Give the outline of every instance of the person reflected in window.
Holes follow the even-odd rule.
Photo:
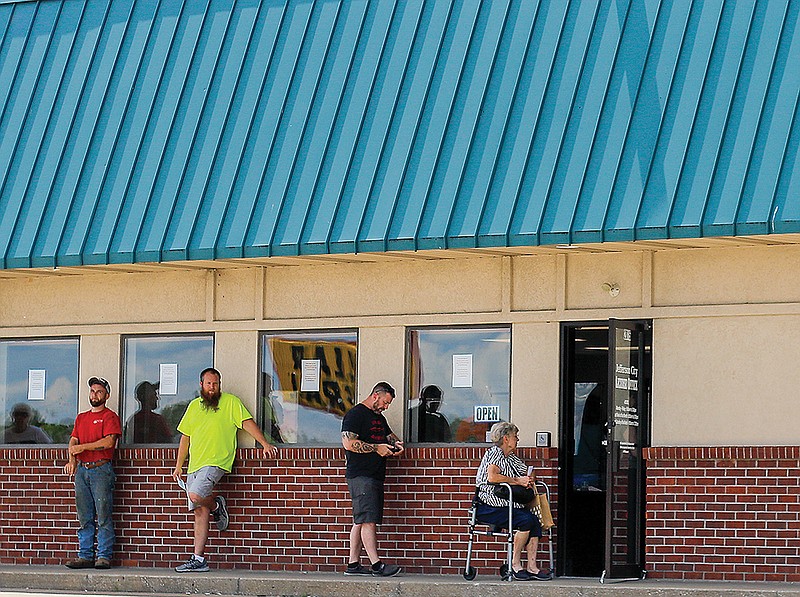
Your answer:
[[[498,422],[493,425],[490,431],[490,439],[494,445],[484,455],[477,472],[476,483],[478,503],[476,513],[477,521],[501,528],[508,528],[508,500],[496,495],[494,489],[497,484],[502,483],[529,488],[534,488],[535,477],[528,473],[528,468],[515,452],[518,444],[518,427],[510,422]],[[527,505],[518,504],[514,501],[512,511],[512,526],[516,532],[513,539],[512,568],[511,572],[515,580],[550,580],[553,575],[539,569],[536,562],[539,538],[543,535],[540,521]],[[522,550],[527,546],[527,566],[523,567],[521,561]]]
[[[603,491],[605,486],[604,475],[606,463],[606,449],[603,443],[606,431],[606,392],[605,385],[599,383],[587,396],[583,410],[578,445],[574,461],[574,469],[573,484],[574,488],[583,491]]]
[[[427,385],[420,391],[420,403],[416,410],[419,428],[418,442],[444,443],[451,441],[451,432],[449,422],[439,411],[443,398],[443,393],[440,387],[436,385]]]
[[[139,404],[139,410],[126,422],[125,437],[126,443],[146,443],[150,444],[171,443],[173,438],[172,433],[166,420],[162,415],[155,412],[158,407],[160,398],[158,391],[159,384],[143,381],[135,388],[135,396]]]
[[[14,405],[11,412],[12,425],[5,429],[4,439],[4,443],[9,444],[51,444],[52,440],[46,432],[39,427],[31,424],[33,417],[33,411],[29,405],[25,403],[19,403]]]

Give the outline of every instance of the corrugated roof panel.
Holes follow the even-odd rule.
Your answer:
[[[175,230],[180,226],[176,221],[186,212],[194,222],[203,196],[204,180],[212,164],[216,143],[214,134],[224,122],[225,110],[217,110],[214,94],[219,92],[219,85],[224,79],[224,69],[220,58],[225,45],[232,17],[232,11],[226,0],[213,0],[205,12],[197,17],[199,22],[203,23],[188,70],[189,74],[185,81],[160,171],[154,181],[153,203],[143,224],[135,250],[135,261],[161,261],[169,257],[186,259],[185,247],[167,253],[167,237],[171,229]],[[226,62],[234,68],[237,58]],[[229,87],[223,91],[226,96],[232,92]],[[207,127],[209,120],[213,120],[210,132]]]
[[[258,19],[260,2],[256,0],[244,0],[236,3],[226,24],[225,38],[214,64],[216,75],[211,79],[205,105],[193,143],[196,150],[192,151],[176,206],[168,226],[160,257],[164,260],[214,258],[213,250],[229,199],[229,192],[216,193],[218,185],[226,184],[219,179],[231,171],[218,163],[230,156],[233,161],[241,154],[240,148],[232,146],[230,136],[224,136],[234,112],[232,108],[248,57],[248,46]],[[190,244],[194,234],[197,238],[197,244],[204,248],[191,251]],[[241,140],[247,136],[243,132]]]
[[[57,202],[59,198],[51,195],[55,178],[54,173],[58,171],[64,156],[65,146],[74,121],[86,75],[86,66],[94,51],[104,15],[103,11],[86,11],[84,2],[74,2],[64,7],[54,34],[57,44],[51,48],[52,56],[49,60],[56,61],[63,65],[64,71],[55,71],[50,78],[50,87],[58,90],[51,95],[52,102],[42,99],[37,107],[43,118],[47,112],[45,130],[36,161],[31,166],[30,177],[23,193],[27,198],[18,217],[7,259],[8,267],[28,267],[32,266],[33,248],[39,236],[52,229],[53,222],[47,209],[49,201]]]
[[[303,226],[307,216],[310,196],[302,196],[298,185],[307,184],[308,177],[314,178],[319,162],[323,157],[326,144],[319,141],[319,135],[325,135],[324,115],[319,114],[327,92],[340,87],[342,81],[331,82],[331,88],[327,88],[325,72],[326,63],[338,29],[337,24],[341,11],[341,3],[328,2],[321,5],[318,17],[312,24],[306,44],[306,65],[298,70],[297,95],[290,99],[288,126],[283,144],[279,146],[276,172],[269,200],[280,207],[276,215],[275,227],[272,236],[258,234],[254,237],[256,245],[262,244],[270,246],[270,254],[297,254]],[[290,235],[291,239],[282,239],[284,234]],[[313,160],[307,161],[308,156],[314,156]]]
[[[467,170],[472,166],[470,159],[473,154],[473,143],[479,144],[482,140],[477,129],[483,109],[494,111],[494,107],[486,103],[490,78],[500,45],[507,19],[509,7],[509,2],[494,2],[489,4],[483,4],[476,17],[464,63],[453,105],[454,118],[450,120],[439,158],[440,166],[435,173],[427,194],[425,207],[417,234],[417,249],[446,248],[448,234]]]
[[[297,175],[293,177],[276,231],[272,254],[299,254],[305,225],[325,217],[325,211],[320,215],[314,202],[315,196],[327,158],[341,104],[365,14],[366,2],[356,2],[344,2],[340,5],[338,14],[331,15],[338,23],[331,28],[333,38],[325,45],[327,56],[321,61],[325,66],[319,80],[311,116],[299,151]],[[317,156],[307,163],[307,156]],[[335,211],[335,202],[332,211],[327,213],[332,216]]]
[[[224,219],[219,223],[220,231],[214,250],[214,256],[227,258],[242,257],[248,224],[255,208],[255,198],[261,183],[272,146],[278,119],[282,112],[292,69],[279,68],[279,61],[288,57],[281,49],[284,43],[286,20],[291,18],[287,6],[280,5],[262,6],[259,21],[248,49],[247,69],[243,76],[243,83],[240,87],[241,93],[234,103],[235,111],[234,134],[231,138],[231,144],[243,143],[234,150],[234,160],[229,155],[225,156],[223,175],[226,182],[217,192],[230,197]],[[202,254],[206,254],[208,246],[201,248]],[[278,79],[276,73],[280,73],[286,79]]]
[[[8,260],[12,237],[23,208],[23,199],[25,182],[31,163],[21,163],[20,155],[25,153],[29,161],[41,142],[42,118],[38,120],[39,138],[33,130],[31,120],[36,120],[36,110],[31,107],[42,92],[37,86],[60,11],[60,5],[56,4],[40,9],[38,5],[27,11],[22,10],[12,16],[5,43],[9,47],[9,61],[4,61],[3,74],[9,77],[9,94],[0,122],[0,196],[0,223],[0,252],[3,256],[4,267],[9,267]],[[47,113],[47,98],[43,98],[43,111]]]
[[[118,65],[131,85],[111,87],[113,118],[121,118],[119,129],[114,130],[114,139],[105,139],[106,143],[113,142],[104,172],[98,172],[96,205],[82,253],[84,263],[97,263],[133,261],[135,244],[150,201],[148,190],[152,190],[152,179],[158,170],[180,90],[180,81],[185,80],[187,63],[191,58],[192,37],[184,37],[183,3],[161,2],[154,16],[146,14],[136,37],[144,42],[144,55],[132,49],[123,56],[128,61]],[[180,56],[178,76],[170,77],[170,68],[176,61],[176,55]],[[97,150],[104,152],[109,148],[97,145]],[[196,2],[188,8],[190,14]]]
[[[636,220],[653,166],[652,161],[658,139],[664,120],[667,103],[675,86],[680,84],[676,80],[679,57],[683,48],[692,6],[689,0],[675,2],[674,10],[666,10],[662,4],[655,23],[647,58],[636,95],[633,111],[604,225],[604,240],[623,241],[635,240]],[[653,184],[659,184],[659,177],[652,177]]]
[[[601,2],[597,1],[583,1],[575,4],[575,9],[568,12],[564,28],[561,32],[555,64],[537,127],[520,193],[521,197],[511,227],[509,241],[514,246],[569,242],[569,222],[574,211],[576,198],[559,196],[557,201],[551,194],[554,177],[575,105],[575,101]]]
[[[197,24],[198,36],[193,40],[194,48],[186,68],[187,74],[182,91],[176,99],[174,112],[170,116],[170,129],[163,139],[162,159],[150,161],[153,168],[153,173],[143,191],[149,202],[146,212],[147,217],[141,221],[133,246],[133,261],[161,261],[167,229],[175,209],[191,209],[191,203],[197,200],[197,196],[186,196],[184,186],[191,175],[191,158],[203,158],[204,146],[194,144],[201,123],[220,49],[230,14],[229,10],[215,10],[213,0],[207,9],[193,15],[189,20]]]
[[[414,177],[406,177],[408,170],[414,171],[414,151],[417,143],[425,143],[425,109],[429,94],[433,86],[438,62],[448,31],[448,24],[459,20],[450,21],[454,0],[443,0],[425,3],[415,36],[409,63],[401,81],[398,103],[394,106],[387,144],[382,151],[377,167],[375,183],[362,222],[357,247],[359,251],[387,250],[391,239],[397,239],[400,233],[396,229],[409,211],[399,200],[405,184],[413,184]],[[391,231],[392,226],[396,221],[395,230]]]
[[[475,125],[475,132],[467,161],[462,165],[459,185],[445,242],[448,247],[471,247],[479,237],[481,222],[489,206],[488,196],[499,161],[503,140],[507,133],[511,108],[520,81],[521,71],[531,38],[536,16],[541,4],[538,0],[525,3],[510,2],[505,6],[493,2],[493,6],[503,6],[503,21],[492,56],[491,75],[486,82],[486,87]]]
[[[554,73],[556,56],[571,5],[567,3],[552,3],[545,1],[541,5],[536,17],[532,38],[528,47],[514,103],[509,110],[508,133],[503,141],[503,146],[481,224],[478,240],[479,246],[505,246],[510,244],[511,227],[518,210],[523,211],[530,200],[530,195],[521,196],[521,189],[534,140],[540,125],[540,119],[548,88]]]
[[[367,115],[370,99],[373,94],[378,73],[378,65],[382,57],[397,7],[395,3],[380,9],[376,3],[365,2],[359,13],[362,17],[347,77],[347,81],[337,107],[338,112],[328,150],[315,191],[314,203],[303,229],[301,252],[307,254],[327,253],[334,250],[331,244],[332,238],[342,239],[342,226],[336,227],[341,219],[338,215],[350,213],[349,194],[345,191],[356,159],[355,153]],[[346,243],[340,243],[338,247],[345,247]],[[352,3],[359,6],[363,3]]]
[[[69,129],[61,135],[63,149],[57,166],[46,170],[53,173],[46,211],[32,254],[32,265],[36,267],[55,267],[57,256],[66,257],[65,252],[58,249],[69,245],[65,240],[73,233],[68,225],[70,213],[75,207],[75,198],[82,174],[88,167],[89,147],[95,132],[106,94],[132,7],[116,3],[106,5],[107,10],[85,11],[83,33],[79,35],[75,50],[80,53],[80,68],[75,67],[70,85],[80,82],[79,96],[69,102],[75,106],[71,122],[65,123]]]
[[[800,60],[800,32],[796,28],[800,6],[795,2],[787,7],[790,13],[784,21],[785,26],[794,28],[793,32],[786,32],[780,45],[765,102],[747,178],[737,212],[736,235],[765,234],[772,232],[773,202],[780,173],[783,164],[781,160],[771,159],[772,156],[784,156],[786,152],[790,129],[786,124],[791,122],[800,93],[800,77],[796,73]]]
[[[63,171],[63,179],[68,182],[67,200],[72,203],[57,251],[57,263],[63,265],[79,265],[85,262],[90,231],[101,226],[101,195],[106,184],[110,181],[109,174],[113,154],[118,145],[119,134],[128,113],[128,104],[142,57],[145,53],[157,5],[145,1],[122,6],[112,5],[103,34],[99,52],[94,61],[87,84],[90,100],[83,103],[79,121],[73,129],[74,143],[70,143],[70,158]],[[106,263],[106,254],[94,261]]]
[[[204,94],[201,84],[194,88],[195,77],[206,76],[197,66],[196,58],[203,56],[202,38],[210,30],[213,12],[209,0],[186,0],[167,59],[160,86],[140,149],[134,176],[126,190],[116,232],[111,240],[110,251],[112,264],[140,261],[159,261],[159,251],[153,249],[147,234],[147,227],[167,222],[175,203],[182,167],[191,149],[191,140],[203,99],[197,99],[197,90]],[[163,241],[163,237],[152,241],[157,248]]]
[[[677,65],[675,78],[679,83],[673,87],[667,101],[663,123],[661,127],[636,223],[636,239],[662,238],[666,235],[672,208],[685,161],[687,149],[696,120],[704,85],[708,72],[713,46],[719,30],[725,0],[716,0],[692,7]]]
[[[32,0],[0,4],[0,258],[4,268],[341,252],[485,246],[512,246],[712,235],[749,235],[798,230],[800,209],[796,207],[799,80],[794,67],[800,57],[800,4],[779,1],[609,0],[554,2],[547,0],[407,0]]]
[[[800,195],[800,133],[800,98],[798,98],[789,128],[791,132],[787,146],[785,159],[783,163],[769,222],[771,231],[778,233],[794,233],[800,231],[800,200],[796,200]],[[794,198],[792,201],[787,198]]]
[[[742,193],[753,154],[758,130],[777,53],[778,41],[783,30],[787,4],[771,3],[756,3],[755,17],[745,51],[742,71],[738,81],[717,171],[709,195],[709,199],[703,221],[703,235],[735,235],[736,216],[742,197]]]
[[[480,5],[465,3],[455,3],[450,15],[451,24],[447,28],[448,34],[445,38],[436,61],[436,67],[409,162],[404,183],[397,198],[395,211],[389,233],[388,246],[390,250],[416,250],[422,220],[436,174],[445,169],[452,146],[448,141],[448,129],[459,125],[451,121],[471,41],[474,36]],[[430,199],[433,204],[439,200],[437,196]],[[462,109],[458,114],[464,116]]]
[[[595,139],[589,166],[583,178],[581,192],[575,218],[571,231],[571,242],[601,242],[604,236],[606,219],[630,128],[646,62],[648,58],[656,23],[663,6],[660,0],[648,0],[644,2],[632,1],[624,15],[624,22],[619,45]]]
[[[548,208],[544,215],[543,228],[570,234],[569,238],[561,242],[580,242],[575,237],[575,231],[592,234],[585,226],[585,207],[581,200],[586,197],[582,192],[593,156],[597,153],[596,147],[604,144],[605,135],[598,139],[598,129],[612,82],[622,37],[621,33],[629,18],[631,4],[602,2],[599,7],[578,90],[574,101],[575,107],[564,140],[549,194]]]
[[[317,38],[315,47],[315,33],[318,21],[322,18],[318,7],[311,3],[306,6],[300,4],[289,16],[289,22],[278,53],[276,80],[285,81],[285,90],[272,88],[281,104],[280,110],[264,113],[265,123],[274,120],[274,124],[268,127],[274,131],[271,136],[269,157],[256,199],[255,210],[247,226],[244,255],[248,257],[269,255],[286,188],[289,183],[303,130],[320,72],[321,64],[306,61],[310,53],[316,58],[320,49]],[[338,2],[329,2],[325,17],[329,20],[331,8],[338,10]],[[324,19],[322,35],[330,36],[330,29],[325,28]]]
[[[732,107],[734,92],[744,55],[744,48],[754,16],[754,3],[734,3],[726,2],[723,6],[721,22],[712,52],[711,63],[703,85],[704,89],[686,157],[669,224],[669,237],[700,237],[702,233],[701,226],[710,189],[720,154],[725,127]]]
[[[410,68],[414,43],[418,36],[419,28],[426,16],[423,12],[425,5],[424,0],[410,0],[406,2],[398,2],[394,7],[394,15],[382,52],[381,60],[377,64],[376,78],[360,136],[356,146],[343,195],[342,208],[338,215],[339,225],[334,224],[330,245],[331,251],[337,253],[354,252],[365,249],[359,245],[359,239],[368,235],[361,230],[366,228],[365,220],[368,216],[369,200],[378,185],[379,167],[389,139],[402,89],[402,82]]]

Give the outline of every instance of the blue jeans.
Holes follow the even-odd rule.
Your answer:
[[[115,481],[115,475],[112,464],[108,462],[91,470],[79,465],[75,477],[76,502],[80,527],[78,531],[79,547],[79,558],[91,560],[95,559],[94,541],[97,534],[97,557],[111,560],[115,538],[112,515],[113,507],[113,493]]]

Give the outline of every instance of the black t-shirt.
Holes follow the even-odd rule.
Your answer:
[[[349,410],[343,418],[342,431],[355,433],[361,441],[374,444],[387,444],[387,438],[392,432],[384,416],[373,411],[360,403]],[[379,480],[384,480],[385,476],[386,463],[385,458],[373,452],[362,454],[346,450],[346,478],[352,478],[364,476]]]

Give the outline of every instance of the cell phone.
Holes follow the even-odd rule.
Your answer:
[[[391,451],[395,453],[399,452],[400,450],[400,448],[396,446],[392,445],[391,444],[390,449]]]
[[[532,476],[534,471],[534,467],[532,466],[530,466],[528,467],[527,476]]]

